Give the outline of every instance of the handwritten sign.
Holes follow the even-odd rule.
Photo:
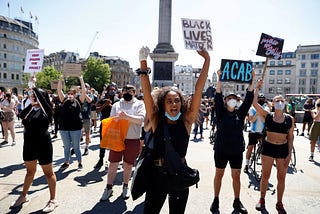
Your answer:
[[[236,60],[222,59],[220,69],[222,73],[221,76],[221,81],[232,81],[244,83],[251,83],[252,81],[252,71],[253,65],[251,61],[244,61]]]
[[[212,50],[212,36],[210,22],[209,20],[205,20],[189,19],[182,18],[182,25],[183,35],[185,46],[186,49],[197,50],[204,49],[208,51]]]
[[[51,89],[57,89],[58,84],[59,80],[51,80],[50,83]],[[64,81],[62,81],[62,87],[64,87]]]
[[[33,73],[40,72],[42,68],[44,53],[44,49],[28,49],[27,52],[25,62],[24,72],[27,73]]]
[[[273,58],[277,60],[281,59],[282,52],[284,41],[283,39],[275,37],[262,33],[261,36],[259,43],[258,48],[256,55],[263,56],[269,58]]]
[[[72,76],[79,77],[81,74],[81,64],[69,63],[65,63],[63,66],[63,72],[64,76]]]

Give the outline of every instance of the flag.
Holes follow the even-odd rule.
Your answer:
[[[29,12],[30,18],[31,20],[33,17],[31,11]]]
[[[21,13],[24,13],[24,11],[22,7],[20,7]]]

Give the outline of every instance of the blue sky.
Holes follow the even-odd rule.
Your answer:
[[[139,67],[138,52],[141,46],[146,45],[153,51],[158,42],[158,16],[159,0],[80,0],[56,0],[52,1],[44,0],[0,0],[0,14],[5,16],[9,15],[7,5],[8,1],[10,5],[10,18],[20,17],[33,22],[35,31],[39,34],[39,48],[45,49],[45,54],[64,50],[78,52],[81,57],[85,57],[87,52],[97,51],[102,55],[119,56],[128,61],[133,69]],[[320,1],[316,0],[226,0],[222,1],[212,0],[172,0],[172,28],[171,43],[179,56],[176,64],[183,65],[190,65],[201,68],[203,61],[194,50],[185,50],[183,40],[181,18],[200,19],[208,19],[211,23],[213,39],[213,49],[210,53],[212,59],[210,73],[218,69],[222,58],[245,60],[264,61],[265,58],[255,55],[261,32],[284,39],[284,46],[283,51],[294,51],[298,45],[311,45],[320,44],[320,12]],[[34,20],[37,15],[39,26]],[[34,19],[29,18],[30,10]],[[151,65],[151,59],[147,62]],[[25,11],[21,12],[20,7]]]

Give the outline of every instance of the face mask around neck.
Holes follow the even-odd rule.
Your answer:
[[[175,116],[174,117],[169,114],[166,112],[165,111],[165,116],[172,121],[177,121],[181,115],[181,112],[180,112]]]

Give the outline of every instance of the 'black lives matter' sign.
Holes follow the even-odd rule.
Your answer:
[[[262,33],[261,36],[259,43],[258,48],[256,55],[263,56],[269,58],[273,58],[277,60],[281,59],[282,52],[284,41],[284,39],[273,37],[269,35]]]
[[[253,65],[251,61],[244,61],[236,60],[222,59],[220,69],[222,73],[220,79],[222,81],[232,81],[244,83],[251,83],[252,81],[252,71]]]
[[[210,22],[209,20],[205,20],[189,19],[182,18],[182,24],[183,36],[186,50],[187,49],[197,50],[204,49],[208,51],[213,50],[212,45],[212,36]]]

